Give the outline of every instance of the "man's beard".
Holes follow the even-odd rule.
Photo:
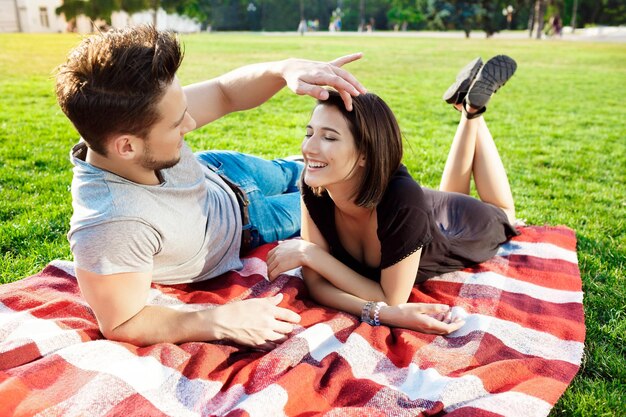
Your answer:
[[[177,164],[180,160],[180,155],[172,159],[164,161],[160,161],[153,158],[150,148],[146,145],[145,151],[140,162],[140,164],[143,168],[152,170],[157,171],[166,169],[171,168]]]

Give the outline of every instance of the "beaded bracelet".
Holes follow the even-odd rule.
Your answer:
[[[362,310],[361,319],[362,322],[365,322],[372,326],[380,326],[380,316],[379,318],[380,311],[383,306],[387,306],[386,302],[378,302],[368,301],[364,306]],[[371,311],[373,306],[374,308],[374,316],[372,320],[371,316]]]
[[[384,302],[377,302],[374,311],[374,318],[373,320],[374,326],[380,326],[379,314],[382,307],[388,305]]]

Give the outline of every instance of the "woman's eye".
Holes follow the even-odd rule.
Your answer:
[[[324,139],[328,141],[335,141],[338,140],[332,137],[325,136]]]

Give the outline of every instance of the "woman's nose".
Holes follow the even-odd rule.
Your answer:
[[[314,135],[307,138],[303,141],[301,146],[301,150],[303,154],[308,153],[313,153],[316,151],[317,147],[317,140]]]

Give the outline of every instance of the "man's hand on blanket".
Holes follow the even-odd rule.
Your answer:
[[[441,304],[417,303],[406,303],[395,306],[385,306],[380,311],[380,321],[387,325],[404,328],[424,333],[444,335],[451,333],[461,328],[466,322],[458,317],[452,318],[451,308],[447,305]]]
[[[249,346],[264,350],[271,350],[287,339],[287,335],[293,331],[293,324],[300,322],[300,315],[286,308],[278,307],[283,297],[280,293],[273,297],[250,299],[223,305],[213,310],[214,314],[213,320],[214,331],[218,339],[227,339],[245,346]]]

